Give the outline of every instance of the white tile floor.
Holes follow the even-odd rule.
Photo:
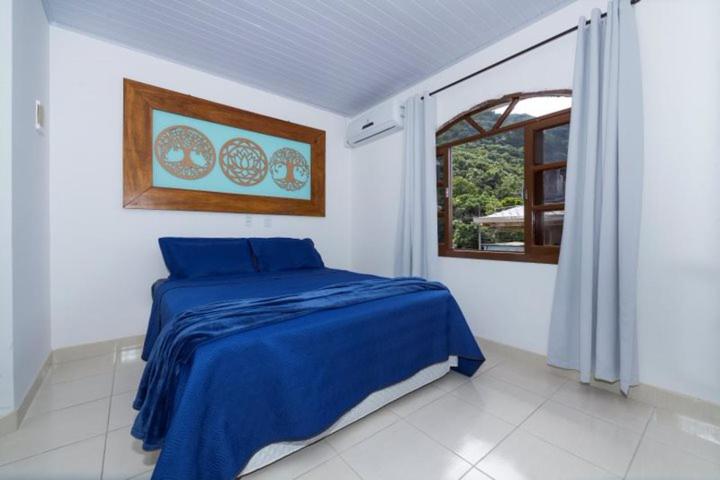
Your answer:
[[[453,373],[329,437],[266,468],[246,476],[242,480],[390,480],[621,479],[720,479],[720,409],[652,404],[624,398],[605,389],[577,384],[569,373],[548,368],[531,357],[512,355],[487,345],[488,362],[472,380]],[[22,480],[150,479],[156,455],[144,453],[128,433],[135,413],[130,406],[143,367],[138,346],[109,346],[94,357],[69,361],[55,365],[40,390],[19,431],[0,437],[0,479]]]

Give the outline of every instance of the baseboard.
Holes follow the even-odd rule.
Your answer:
[[[39,389],[51,368],[52,364],[52,351],[46,359],[36,377],[33,383],[29,389],[19,407],[4,416],[0,417],[0,436],[16,431],[22,422]]]
[[[657,407],[681,411],[702,411],[715,416],[720,404],[678,392],[672,391],[655,386],[642,383],[630,389],[629,398],[643,402]],[[579,381],[579,375],[578,371],[558,368],[547,364],[547,357],[545,356],[483,338],[477,337],[479,344],[490,352],[494,351],[507,358],[515,358],[536,363],[552,372],[574,380]],[[592,380],[591,385],[622,396],[619,386],[619,382],[612,383],[599,380]]]

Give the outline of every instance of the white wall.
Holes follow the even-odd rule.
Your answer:
[[[157,244],[157,237],[169,235],[192,236],[306,236],[313,237],[328,266],[346,268],[350,265],[350,153],[343,145],[345,118],[334,114],[118,46],[51,26],[50,33],[50,60],[52,108],[50,115],[52,126],[50,179],[51,225],[52,344],[54,348],[145,333],[150,305],[150,285],[156,279],[167,275]],[[137,80],[259,113],[326,130],[326,217],[252,216],[234,214],[169,211],[129,210],[122,209],[122,153],[123,77]]]
[[[713,0],[691,0],[683,2],[668,0],[642,1],[637,10],[641,46],[645,110],[645,179],[639,274],[639,326],[641,379],[646,382],[720,402],[720,256],[716,249],[720,231],[720,198],[717,193],[720,176],[720,58],[714,50],[720,39],[717,22],[720,17],[720,2]]]
[[[0,57],[2,72],[0,83],[0,112],[2,116],[2,132],[0,136],[0,176],[2,180],[0,216],[0,353],[0,416],[20,405],[50,352],[49,265],[48,139],[34,130],[34,101],[39,100],[47,107],[49,96],[49,28],[41,1],[6,0],[0,3],[0,26],[3,48]]]
[[[12,288],[12,39],[12,0],[0,0],[0,45],[4,46],[0,50],[0,417],[14,408],[13,359],[12,347],[13,343]]]
[[[13,259],[14,362],[15,380],[15,405],[19,406],[50,351],[49,207],[48,194],[49,167],[48,130],[42,135],[35,130],[35,101],[40,100],[47,110],[49,106],[49,28],[42,3],[38,0],[15,0],[13,10],[13,145],[12,193],[13,217],[12,225]]]
[[[720,40],[714,21],[720,17],[720,3],[713,0],[645,0],[636,7],[642,57],[645,109],[646,174],[643,211],[639,281],[639,327],[641,382],[720,402],[720,349],[716,348],[720,333],[720,257],[712,248],[720,232],[720,212],[716,181],[720,176],[719,147],[720,59],[710,51]],[[439,278],[453,290],[477,336],[545,354],[556,266],[468,259],[439,258]],[[353,269],[391,275],[398,206],[402,134],[396,134],[352,152],[352,198]],[[478,102],[511,92],[571,87],[575,36],[571,35],[438,95],[438,125]],[[581,0],[397,95],[400,99],[439,87],[577,23],[580,14],[588,15],[592,7],[606,8],[604,0]]]

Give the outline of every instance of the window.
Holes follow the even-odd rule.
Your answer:
[[[570,92],[566,90],[510,95],[481,104],[459,115],[441,127],[437,133],[437,190],[439,255],[444,256],[554,263],[558,260],[564,216],[565,179],[571,102]]]

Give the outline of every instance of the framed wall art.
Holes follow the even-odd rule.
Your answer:
[[[319,216],[325,215],[325,132],[320,130],[246,111],[138,82],[124,79],[124,208],[233,212]]]

